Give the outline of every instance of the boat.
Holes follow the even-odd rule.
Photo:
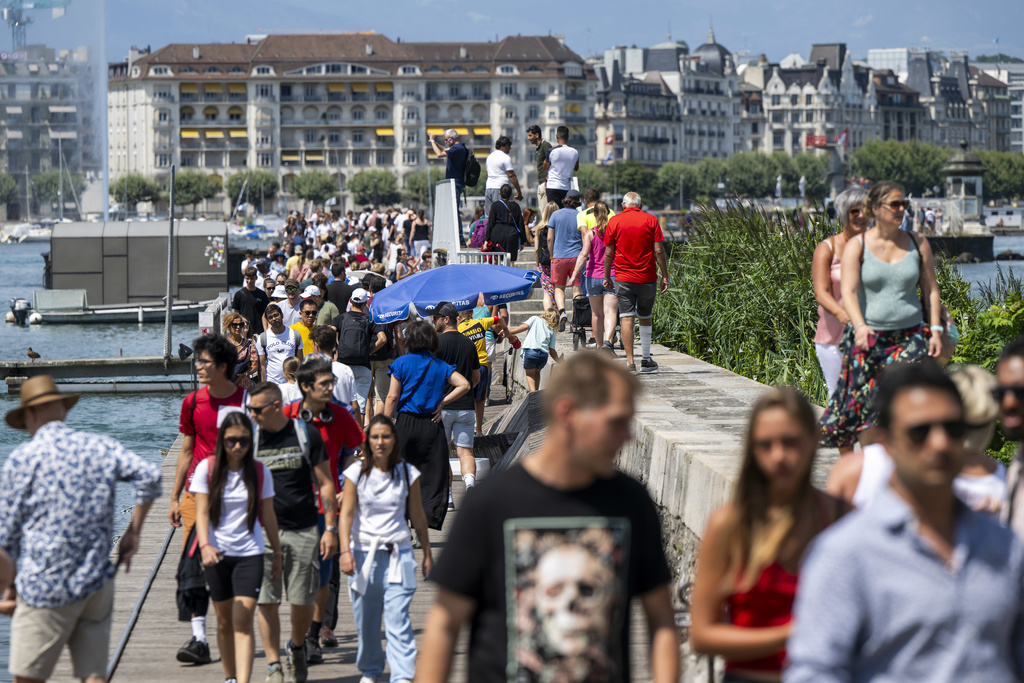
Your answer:
[[[22,223],[3,230],[2,235],[0,235],[0,242],[5,243],[40,242],[44,242],[49,241],[52,233],[52,225],[46,225]]]
[[[163,301],[134,302],[129,304],[114,304],[91,306],[87,304],[86,290],[76,289],[72,290],[38,290],[33,293],[32,312],[29,317],[30,324],[100,324],[165,322],[166,307]],[[199,314],[208,306],[210,302],[177,301],[172,304],[171,318],[173,322],[198,322]]]

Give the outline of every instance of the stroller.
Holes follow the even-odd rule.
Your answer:
[[[587,329],[592,327],[592,312],[590,302],[588,296],[578,296],[573,299],[572,315],[570,321],[570,331],[572,335],[572,344],[573,350],[577,350],[581,345],[586,345],[588,338]]]

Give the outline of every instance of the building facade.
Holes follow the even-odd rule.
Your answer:
[[[300,204],[290,196],[291,183],[301,171],[324,170],[337,180],[342,205],[352,207],[344,186],[354,174],[366,169],[386,169],[398,175],[400,187],[408,173],[445,164],[433,155],[427,136],[453,127],[482,162],[502,134],[513,140],[512,157],[522,185],[536,184],[533,149],[526,141],[525,129],[536,122],[549,140],[559,125],[569,126],[571,145],[579,149],[583,163],[596,161],[594,110],[596,80],[592,69],[556,36],[518,36],[491,43],[405,43],[372,33],[353,34],[255,36],[240,44],[172,44],[151,53],[131,55],[123,64],[110,65],[109,83],[110,177],[134,172],[164,180],[172,167],[194,168],[223,179],[246,168],[262,168],[278,174],[282,192],[276,207],[282,211]],[[215,203],[227,207],[227,197]]]
[[[635,160],[656,167],[664,163],[680,161],[680,116],[678,99],[657,72],[645,73],[642,78],[623,76],[618,67],[618,62],[613,62],[610,74],[602,64],[594,68],[598,79],[595,113],[598,158],[603,162]]]
[[[881,140],[909,141],[918,139],[919,128],[925,120],[925,110],[919,100],[920,95],[917,91],[902,83],[891,69],[872,71],[872,79],[874,83],[877,101],[876,117],[880,118],[882,129]]]

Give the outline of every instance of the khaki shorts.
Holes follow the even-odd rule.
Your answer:
[[[196,514],[196,506],[194,494],[189,491],[185,491],[182,495],[179,504],[179,513],[181,518],[182,528],[182,549],[184,550],[190,532],[195,522]]]
[[[37,608],[26,605],[19,596],[11,625],[11,635],[9,672],[16,677],[47,680],[51,675],[66,643],[69,648],[73,666],[73,673],[75,678],[105,677],[109,650],[115,580],[111,579],[101,588],[92,594],[70,604],[56,608]]]
[[[308,605],[313,603],[319,586],[320,563],[319,558],[319,547],[320,535],[319,528],[315,525],[307,529],[296,531],[279,530],[279,537],[283,554],[282,561],[282,577],[276,582],[270,582],[273,560],[273,551],[265,530],[263,531],[265,544],[264,563],[264,579],[259,593],[258,604],[279,604],[282,600],[282,583],[289,605]]]
[[[382,402],[386,401],[390,388],[391,377],[388,370],[393,360],[381,360],[379,361],[371,361],[371,369],[373,381],[373,387],[377,400]]]

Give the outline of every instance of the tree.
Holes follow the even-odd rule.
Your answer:
[[[140,202],[150,202],[158,200],[162,192],[162,188],[156,181],[138,173],[128,173],[117,178],[110,187],[109,192],[111,199],[116,202],[124,205],[124,211],[127,215],[129,206],[133,209]]]
[[[805,196],[812,200],[822,200],[830,194],[826,176],[829,169],[829,158],[824,155],[819,155],[812,152],[803,152],[794,156],[793,160],[799,175],[805,177]]]
[[[247,169],[229,177],[225,184],[225,190],[233,203],[237,200],[244,184],[247,179],[249,180],[247,193],[250,203],[255,204],[262,213],[263,207],[262,202],[271,200],[277,193],[279,185],[277,176],[272,172],[262,169]],[[246,201],[246,197],[242,196],[241,202]]]
[[[14,177],[5,172],[0,171],[0,205],[9,203],[17,197],[18,191],[18,184]]]
[[[730,193],[735,196],[751,198],[760,198],[773,196],[776,182],[777,166],[769,155],[758,152],[740,152],[728,159],[728,175],[730,182]]]
[[[426,170],[413,172],[407,175],[404,181],[405,186],[402,192],[403,199],[407,202],[416,202],[424,206],[428,205],[429,197],[435,196],[436,183],[444,179],[446,173],[442,168],[430,167]],[[378,180],[378,196],[380,193],[380,184]]]
[[[592,164],[581,164],[576,175],[581,194],[586,192],[587,189],[596,189],[604,194],[612,191],[611,177],[608,169]]]
[[[174,192],[174,204],[183,206],[191,204],[193,217],[195,219],[198,202],[214,197],[223,188],[220,179],[214,176],[208,176],[198,170],[184,170],[175,173]]]
[[[291,190],[294,195],[309,202],[314,205],[319,205],[339,193],[336,181],[324,170],[309,170],[301,173],[293,180]]]
[[[873,182],[888,180],[895,181],[903,185],[909,195],[918,197],[933,193],[934,186],[942,187],[944,180],[942,169],[954,150],[912,140],[904,142],[890,140],[885,142],[871,141],[855,151],[853,161],[854,173]]]
[[[683,199],[684,203],[696,195],[698,182],[696,168],[692,165],[681,162],[668,162],[660,167],[657,173],[657,182],[661,196],[667,201],[674,201],[677,205],[680,188],[680,180],[682,180]]]
[[[987,170],[983,177],[983,191],[984,199],[1002,199],[1009,200],[1018,199],[1024,196],[1024,156],[1007,152],[985,151],[977,153]]]
[[[656,179],[655,171],[638,161],[629,160],[621,162],[615,162],[614,174],[617,187],[617,194],[622,195],[628,192],[635,192],[639,194],[645,206],[650,207],[659,206],[661,199],[661,194]]]
[[[701,197],[706,199],[720,196],[721,192],[718,188],[718,182],[724,182],[728,174],[728,165],[725,160],[705,157],[696,165],[696,191],[693,196]]]
[[[34,176],[32,181],[34,194],[37,199],[46,203],[53,204],[59,200],[61,171],[57,169],[50,169]],[[63,174],[63,190],[65,201],[70,200],[73,195],[81,197],[86,187],[85,178],[79,173],[69,173],[65,170]]]
[[[397,178],[392,172],[382,169],[362,171],[352,176],[347,185],[348,189],[352,194],[354,202],[358,205],[373,205],[376,197],[376,205],[388,205],[398,203],[402,197],[399,191]]]

